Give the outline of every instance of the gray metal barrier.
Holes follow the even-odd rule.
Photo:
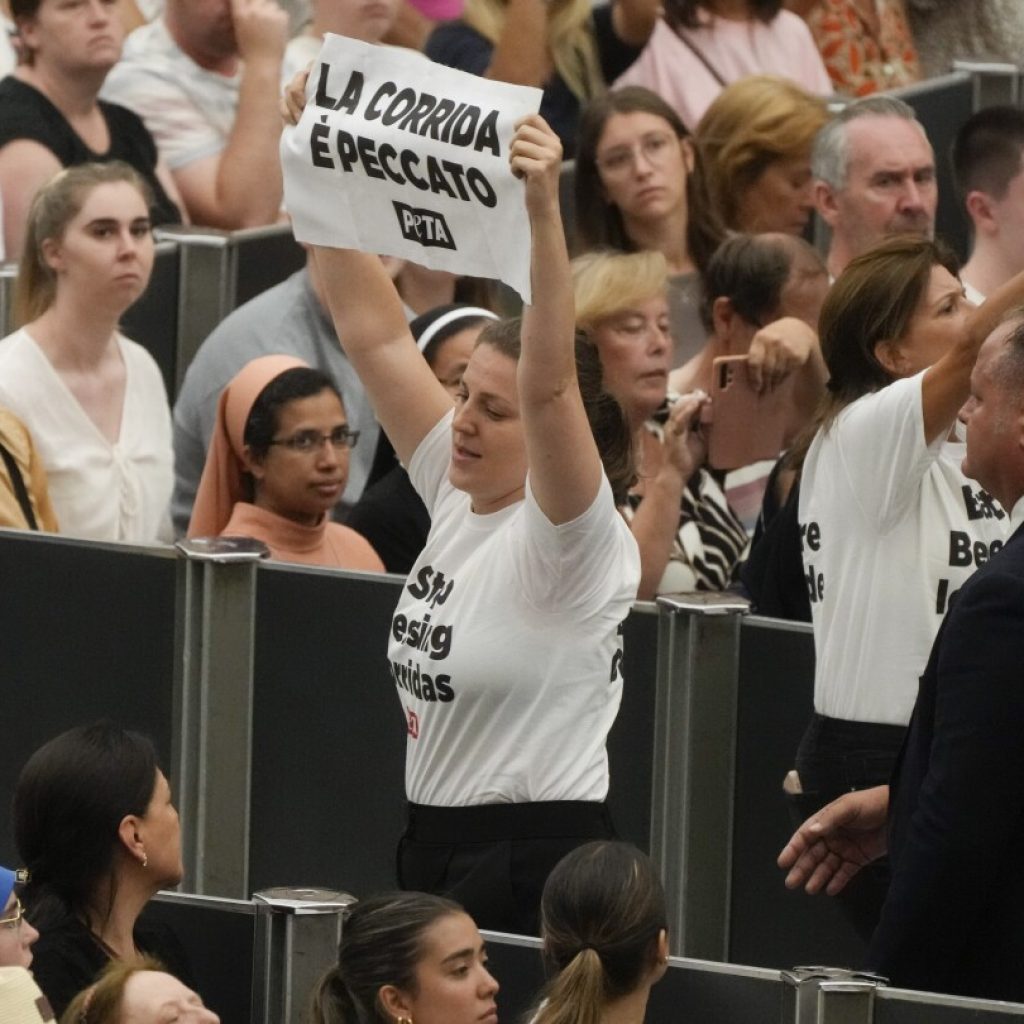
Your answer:
[[[1022,99],[1022,69],[1015,64],[969,60],[954,60],[951,71],[966,73],[972,77],[973,103],[975,111],[988,107],[1000,105],[1020,106]]]
[[[172,713],[179,647],[175,628],[178,565],[172,550],[86,542],[25,531],[0,530],[0,618],[3,640],[0,644],[0,680],[5,718],[13,725],[0,748],[0,806],[9,809],[15,781],[23,763],[42,742],[73,726],[107,716],[152,737],[164,766],[171,761]],[[0,831],[0,863],[17,863],[7,819]]]
[[[259,894],[251,902],[162,892],[146,909],[146,918],[170,926],[192,954],[196,988],[226,1024],[304,1024],[310,994],[318,976],[334,963],[345,908],[354,899],[345,894],[293,889]],[[784,971],[671,957],[664,978],[653,987],[646,1015],[647,1024],[720,1024],[723,1020],[733,1024],[1001,1024],[1024,1015],[1023,1005],[889,989],[874,976],[830,968],[801,968]],[[545,980],[540,939],[484,931],[490,969],[500,984],[498,999],[500,1020],[516,1021],[534,1005]]]
[[[161,229],[160,238],[174,241],[179,247],[181,285],[178,302],[178,385],[199,346],[216,326],[238,306],[283,280],[304,265],[305,254],[294,238],[289,225],[281,224],[229,232],[206,228],[178,227]]]
[[[394,850],[404,822],[404,725],[383,651],[400,578],[300,567],[176,558],[170,549],[139,550],[8,531],[0,540],[0,563],[6,583],[0,603],[12,636],[22,640],[0,650],[0,678],[26,680],[12,703],[25,725],[0,754],[0,800],[8,801],[19,766],[38,744],[72,723],[107,713],[156,735],[184,820],[185,888],[204,894],[238,899],[289,876],[364,892],[394,886]],[[674,952],[775,967],[818,958],[857,964],[859,949],[845,955],[833,906],[784,891],[773,861],[790,828],[778,784],[788,768],[811,706],[810,636],[740,616],[742,605],[715,599],[638,606],[625,622],[625,696],[608,744],[612,779],[609,801],[621,835],[652,853],[667,880]],[[771,675],[792,639],[803,642],[788,692]],[[773,710],[772,691],[786,692]],[[769,653],[749,657],[761,643]]]
[[[144,920],[171,928],[190,956],[194,984],[209,1008],[217,1011],[223,1024],[305,1024],[311,992],[319,976],[336,960],[344,910],[355,898],[345,893],[288,887],[257,893],[252,900],[237,900],[162,891],[144,910]]]
[[[17,269],[16,263],[0,263],[0,338],[4,337],[13,332],[13,292]]]
[[[8,805],[16,774],[33,748],[65,727],[106,714],[153,735],[183,808],[186,887],[211,896],[245,899],[254,889],[297,878],[363,893],[394,886],[393,851],[403,820],[404,725],[384,656],[384,636],[402,581],[395,577],[178,556],[174,550],[99,544],[15,531],[0,531],[0,611],[6,635],[0,654],[6,713],[20,724],[0,750],[0,800]],[[808,961],[858,964],[863,954],[830,900],[785,891],[773,860],[791,828],[780,787],[811,709],[813,651],[808,628],[743,615],[742,602],[695,596],[636,608],[626,622],[626,680],[622,711],[610,738],[613,812],[623,836],[650,850],[666,880],[673,950],[684,955],[775,968]],[[0,830],[0,862],[15,862],[8,832]]]

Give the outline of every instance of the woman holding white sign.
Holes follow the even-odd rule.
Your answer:
[[[418,352],[390,280],[375,255],[317,248],[316,255],[339,337],[372,398],[378,417],[432,516],[431,536],[410,575],[392,621],[389,656],[408,726],[406,777],[410,821],[399,850],[399,881],[406,887],[452,894],[483,927],[535,934],[540,894],[548,872],[567,851],[589,840],[614,834],[604,801],[608,790],[607,735],[618,710],[622,685],[619,628],[636,594],[640,573],[637,546],[615,504],[633,479],[629,430],[617,404],[602,389],[595,349],[575,338],[572,284],[557,200],[561,145],[539,114],[520,121],[510,150],[512,170],[525,180],[526,211],[532,228],[532,300],[521,320],[486,325],[465,370],[456,406]]]

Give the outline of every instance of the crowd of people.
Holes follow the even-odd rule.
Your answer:
[[[816,657],[813,715],[783,784],[797,830],[781,857],[790,885],[833,891],[870,944],[870,966],[901,984],[1022,1000],[1013,913],[1024,909],[1024,877],[1011,859],[1024,809],[1013,782],[1023,710],[1010,678],[1021,661],[1015,533],[1024,509],[1024,112],[985,108],[959,127],[951,161],[972,248],[963,269],[935,232],[938,157],[912,108],[888,91],[935,69],[924,46],[930,21],[955,22],[951,4],[913,0],[499,0],[315,0],[294,37],[276,0],[169,0],[133,20],[110,0],[10,0],[11,70],[0,82],[0,239],[18,263],[14,332],[0,342],[0,524],[88,539],[156,544],[182,537],[254,537],[275,561],[408,577],[381,645],[407,722],[407,825],[396,854],[398,893],[367,897],[347,918],[336,964],[313,995],[316,1022],[491,1019],[498,989],[476,927],[543,936],[553,975],[532,1012],[532,1024],[640,1020],[669,956],[663,893],[649,860],[614,839],[606,743],[623,691],[621,625],[635,600],[688,591],[740,591],[764,614],[813,622]],[[309,244],[304,268],[235,310],[206,338],[171,397],[144,342],[123,336],[119,320],[150,283],[156,226],[179,223],[234,230],[284,221],[279,133],[305,106],[305,69],[330,31],[374,45],[412,45],[440,64],[541,91],[540,112],[518,120],[509,150],[530,231],[531,302],[505,319],[482,283],[369,253]],[[104,722],[68,731],[37,750],[17,780],[13,832],[26,877],[0,868],[0,966],[29,970],[56,1013],[77,1024],[144,1022],[169,1005],[181,1021],[215,1021],[194,990],[187,949],[141,919],[148,900],[183,874],[178,816],[150,741]],[[986,57],[1024,28],[1020,14],[991,0],[974,54]],[[564,159],[571,158],[573,213],[562,212]],[[948,894],[956,929],[940,929],[935,914]],[[988,877],[961,896],[973,857]],[[454,961],[458,983],[429,984]],[[810,243],[816,223],[828,230],[821,252]]]

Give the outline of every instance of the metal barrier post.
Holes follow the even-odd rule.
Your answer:
[[[875,992],[886,981],[880,976],[838,968],[814,966],[810,967],[798,967],[781,973],[784,985],[781,1024],[872,1024]]]
[[[17,265],[13,263],[0,264],[0,337],[5,337],[14,331],[13,296],[14,283],[17,273]]]
[[[257,561],[270,553],[260,541],[187,540],[177,546],[187,557],[180,562],[178,619],[182,642],[182,661],[174,692],[173,786],[183,820],[189,824],[183,831],[184,889],[199,894],[245,899],[248,895],[248,868],[251,771],[254,619]]]
[[[724,961],[728,953],[737,688],[740,616],[749,607],[744,599],[718,594],[690,594],[658,598],[659,622],[654,771],[652,794],[651,853],[665,883],[670,939],[675,955]]]
[[[260,919],[265,929],[261,945],[265,964],[263,980],[263,1020],[270,1024],[308,1024],[311,994],[317,981],[326,969],[336,962],[344,911],[357,900],[347,893],[314,889],[276,888],[254,893],[254,902],[266,904],[271,911]]]
[[[1021,69],[1016,64],[1008,63],[967,60],[954,60],[952,68],[953,72],[964,72],[972,76],[973,108],[975,112],[988,107],[999,105],[1020,106]]]
[[[849,979],[851,980],[828,980],[821,983],[819,991],[817,1024],[872,1024],[874,1012],[874,998],[878,983],[870,981]]]
[[[174,227],[160,229],[158,238],[172,240],[178,244],[180,255],[180,274],[177,351],[176,365],[178,370],[176,389],[180,387],[185,372],[200,345],[218,324],[231,312],[235,304],[235,252],[229,232],[206,228]]]

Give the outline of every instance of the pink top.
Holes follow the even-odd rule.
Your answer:
[[[832,85],[814,40],[805,22],[792,12],[783,9],[769,24],[759,20],[741,21],[713,17],[698,29],[679,29],[727,84],[752,74],[774,74],[789,78],[814,94],[831,95]],[[613,86],[642,85],[657,93],[677,110],[685,125],[693,132],[708,107],[723,87],[705,65],[663,20],[659,19],[651,37],[640,56]]]
[[[436,21],[454,20],[461,17],[463,10],[463,0],[409,0],[411,6],[428,19]]]
[[[251,537],[266,543],[274,560],[343,569],[384,572],[384,565],[368,541],[351,528],[329,521],[325,516],[317,526],[305,526],[246,502],[237,502],[221,535]]]

